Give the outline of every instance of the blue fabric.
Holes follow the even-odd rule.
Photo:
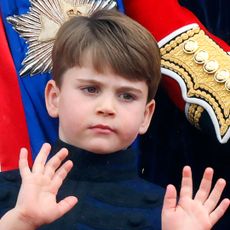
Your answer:
[[[117,0],[117,5],[120,12],[124,12],[124,8],[123,1],[121,0]]]
[[[18,79],[21,91],[21,94],[24,106],[30,139],[32,154],[34,159],[43,142],[48,142],[53,143],[57,136],[57,121],[50,118],[46,110],[44,99],[44,89],[47,82],[50,78],[50,74],[46,74],[38,74],[33,77],[28,76],[22,77],[18,77]],[[6,34],[11,52],[15,65],[18,74],[22,67],[21,64],[24,58],[27,51],[27,45],[24,39],[20,38],[19,34],[13,30],[12,26],[5,20],[9,16],[16,15],[20,15],[28,12],[30,4],[27,0],[11,0],[7,1],[0,1],[0,8],[6,32]]]

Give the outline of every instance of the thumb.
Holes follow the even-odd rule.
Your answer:
[[[73,196],[68,196],[70,197],[67,197],[62,200],[58,203],[59,215],[55,218],[57,219],[61,217],[66,213],[72,209],[77,203],[78,201],[77,197]]]

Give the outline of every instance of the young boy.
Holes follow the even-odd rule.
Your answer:
[[[160,57],[157,45],[150,33],[137,23],[126,16],[114,11],[99,11],[88,17],[76,17],[65,23],[58,32],[53,51],[53,79],[48,82],[45,93],[47,110],[51,116],[59,118],[59,139],[53,149],[53,157],[46,163],[50,148],[49,144],[44,144],[34,163],[32,170],[28,168],[26,148],[21,150],[19,166],[22,179],[22,183],[15,208],[14,206],[20,182],[17,172],[2,173],[0,178],[2,194],[1,209],[2,214],[7,213],[1,218],[0,229],[8,230],[50,229],[78,229],[82,230],[99,229],[117,230],[138,229],[170,229],[175,230],[186,229],[210,229],[226,211],[229,205],[229,200],[225,199],[217,206],[219,200],[226,183],[223,179],[219,179],[211,192],[213,170],[209,168],[205,171],[199,190],[193,198],[191,169],[186,166],[183,171],[182,185],[178,202],[174,186],[168,185],[163,203],[163,189],[139,178],[137,170],[137,154],[129,147],[138,135],[146,132],[153,114],[155,105],[154,98],[160,79]],[[67,161],[60,166],[69,151]],[[62,182],[66,178],[62,187]]]

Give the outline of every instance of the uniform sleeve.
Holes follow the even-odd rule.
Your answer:
[[[161,0],[163,1],[147,0],[144,3],[140,0],[124,0],[125,12],[144,26],[152,33],[157,40],[161,51],[162,61],[162,73],[163,75],[162,84],[168,94],[177,107],[185,113],[186,117],[193,125],[214,137],[222,144],[229,142],[230,138],[230,57],[228,53],[230,46],[220,39],[209,32],[193,13],[180,5],[178,0]]]

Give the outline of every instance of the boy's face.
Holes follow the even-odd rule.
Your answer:
[[[149,125],[154,109],[154,100],[146,104],[148,88],[144,81],[130,81],[108,71],[102,74],[97,72],[92,68],[88,67],[74,67],[67,70],[63,76],[61,87],[59,89],[53,80],[49,81],[46,88],[46,103],[49,114],[53,117],[59,117],[59,136],[61,140],[80,148],[97,153],[111,153],[128,147],[133,142],[137,135],[145,133]]]

